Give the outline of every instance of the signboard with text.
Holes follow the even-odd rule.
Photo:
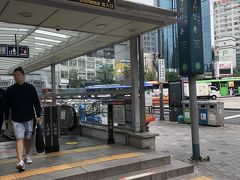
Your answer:
[[[201,12],[201,0],[179,0],[178,3],[178,10],[179,14],[178,19],[179,19],[178,26],[178,30],[179,38],[178,36],[179,44],[179,64],[180,74],[183,75],[204,74],[203,49],[202,27]]]
[[[0,57],[9,57],[24,58],[28,58],[29,56],[29,47],[25,46],[8,45],[0,44]]]
[[[68,1],[72,1],[80,3],[89,5],[94,6],[103,7],[101,8],[115,9],[115,0],[70,0]]]
[[[159,82],[163,83],[164,81],[165,83],[165,63],[164,59],[158,59],[158,63],[159,75]]]
[[[118,101],[110,101],[110,104],[113,105],[113,122],[116,123],[124,125],[125,123],[125,102],[120,100]]]

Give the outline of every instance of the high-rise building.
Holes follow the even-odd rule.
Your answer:
[[[174,71],[178,69],[179,69],[179,62],[178,41],[178,31],[177,24],[174,24],[160,30],[160,35],[158,39],[159,39],[160,54],[165,60],[166,68]],[[201,1],[202,13],[202,21],[203,43],[203,47],[205,70],[209,70],[212,58],[211,47],[211,35],[210,14],[210,4],[209,0],[203,0]],[[167,9],[177,11],[177,0],[154,0],[154,5]]]
[[[219,63],[230,64],[234,65],[233,66],[233,67],[238,66],[240,66],[240,1],[238,0],[215,0],[213,8],[214,8],[214,33],[215,47],[216,61],[219,61]]]
[[[143,42],[144,52],[147,53],[154,54],[158,53],[158,49],[156,45],[157,45],[156,42],[156,35],[157,31],[150,31],[152,32],[148,32],[143,35]]]
[[[210,0],[201,0],[201,4],[202,18],[202,24],[203,42],[203,49],[204,65],[205,71],[211,71],[212,58],[212,54],[211,37],[211,17],[210,4]]]
[[[174,24],[160,30],[160,31],[156,36],[159,42],[157,47],[160,49],[160,53],[161,57],[165,59],[165,65],[167,69],[175,71],[178,69],[179,65],[178,45],[177,36],[178,38],[177,28],[177,24]],[[165,9],[173,10],[177,11],[177,1],[175,0],[154,0],[154,5],[158,6]]]

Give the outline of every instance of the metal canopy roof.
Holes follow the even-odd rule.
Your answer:
[[[30,56],[28,59],[12,58],[0,58],[0,74],[11,73],[13,68],[17,66],[23,66],[26,72],[30,72],[79,56],[126,40],[132,37],[157,28],[166,26],[176,22],[176,12],[166,10],[154,7],[143,5],[121,0],[116,0],[116,10],[90,6],[66,0],[0,0],[0,44],[15,44],[14,35],[17,34],[17,43],[20,45],[26,45],[30,47]],[[59,27],[60,31],[56,31]]]

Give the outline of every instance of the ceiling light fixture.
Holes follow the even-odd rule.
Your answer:
[[[20,17],[29,18],[33,16],[32,13],[23,12],[18,14]]]
[[[108,27],[107,26],[106,24],[99,24],[95,26],[98,28],[101,29]]]

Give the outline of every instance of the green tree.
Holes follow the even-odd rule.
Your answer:
[[[106,84],[113,84],[114,82],[114,71],[113,67],[108,65],[106,65],[102,66],[96,73],[96,75],[95,79],[100,81],[101,83]]]
[[[166,71],[166,81],[173,81],[180,80],[180,75],[178,73],[174,72],[172,72]]]
[[[70,70],[69,79],[69,87],[72,88],[79,88],[81,85],[81,81],[78,77],[78,71],[76,69],[72,69]]]
[[[155,81],[156,79],[156,73],[153,69],[153,71],[145,71],[144,73],[144,77],[145,81]]]

